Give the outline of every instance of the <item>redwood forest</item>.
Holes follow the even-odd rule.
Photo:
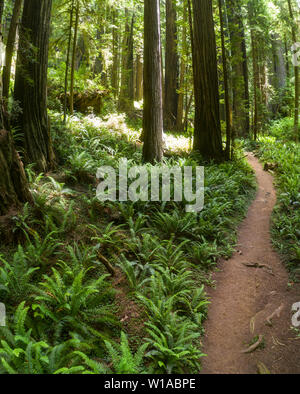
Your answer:
[[[107,376],[103,388],[134,391],[156,388],[194,388],[189,380],[149,381],[143,384],[136,378],[107,379],[108,375],[155,375],[300,374],[300,157],[299,136],[300,1],[293,0],[0,0],[0,375],[94,374]]]

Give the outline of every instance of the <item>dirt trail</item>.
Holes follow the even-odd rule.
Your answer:
[[[258,184],[258,192],[255,200],[250,207],[247,217],[240,226],[237,251],[231,259],[220,263],[220,270],[213,275],[217,288],[207,290],[211,300],[208,317],[205,327],[206,333],[203,343],[203,352],[209,356],[203,358],[203,367],[202,374],[253,374],[258,373],[258,363],[263,363],[271,373],[300,373],[300,340],[295,339],[295,333],[291,329],[292,305],[296,302],[300,302],[300,285],[295,285],[288,287],[288,275],[278,255],[272,248],[270,237],[270,219],[276,200],[276,195],[273,185],[273,179],[270,173],[264,171],[260,163],[252,154],[248,154],[248,160],[256,173]],[[246,349],[253,338],[260,335],[264,335],[264,346],[247,355],[241,352]],[[276,311],[268,324],[267,319]]]

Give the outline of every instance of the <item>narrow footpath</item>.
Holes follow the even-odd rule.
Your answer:
[[[277,253],[272,246],[270,236],[271,215],[276,203],[276,194],[273,184],[273,178],[271,174],[263,170],[259,160],[249,153],[248,160],[256,174],[258,185],[257,195],[249,210],[248,215],[239,228],[238,243],[235,254],[230,260],[221,262],[213,278],[216,282],[216,288],[207,289],[211,303],[205,327],[206,334],[203,340],[203,352],[208,356],[203,358],[201,374],[255,374],[259,373],[286,374],[300,373],[300,340],[292,328],[292,305],[300,300],[300,284],[294,284],[288,285],[289,280],[287,272]]]

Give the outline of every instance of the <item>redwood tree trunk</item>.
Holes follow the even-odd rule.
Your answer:
[[[176,21],[177,17],[175,4],[174,0],[166,0],[166,38],[165,61],[165,81],[164,116],[164,130],[173,130],[176,128],[177,120],[178,98],[178,65],[179,63],[177,49],[177,30]]]
[[[249,83],[248,61],[247,52],[246,41],[244,27],[242,19],[240,19],[240,30],[242,33],[242,41],[241,45],[242,49],[242,54],[243,62],[242,60],[243,70],[244,89],[245,111],[245,135],[249,137],[250,131],[250,104]]]
[[[199,152],[206,160],[214,159],[219,160],[223,158],[220,118],[218,77],[217,68],[216,41],[214,27],[212,3],[211,0],[193,0],[194,22],[193,53],[194,71],[195,101],[195,119],[194,142],[194,151]]]
[[[118,93],[119,87],[119,65],[120,61],[119,56],[119,38],[120,36],[117,28],[118,20],[118,11],[114,9],[113,14],[113,22],[112,20],[113,26],[112,31],[113,41],[112,46],[113,44],[112,54],[113,52],[113,59],[112,72],[111,83],[113,90],[114,97],[116,97]]]
[[[5,129],[3,122],[3,111],[1,106],[0,111],[0,184],[0,216],[4,215],[12,208],[18,207],[22,202],[31,201],[31,196],[28,187],[23,165],[18,154],[15,149],[13,142],[11,133]]]
[[[294,118],[294,132],[295,140],[298,141],[299,139],[299,96],[300,90],[299,81],[300,83],[299,74],[299,66],[295,65],[294,67],[295,83],[295,87]],[[292,36],[294,45],[297,41],[297,31],[295,22],[294,18],[294,14],[292,6],[291,0],[288,0],[288,5],[292,28],[291,30],[292,32]]]
[[[161,55],[160,16],[159,0],[145,0],[144,3],[144,105],[143,128],[143,138],[144,142],[143,151],[143,158],[145,162],[155,163],[161,161],[163,153],[162,146],[163,113],[162,108],[162,85],[161,62]]]
[[[255,9],[250,1],[248,4],[248,11],[250,27],[250,32],[252,53],[253,75],[253,91],[254,89],[253,98],[253,112],[252,131],[254,140],[256,141],[258,136],[259,128],[259,78],[258,51],[257,44],[257,40],[255,27],[254,23],[256,18]]]
[[[65,76],[64,95],[64,123],[66,123],[67,109],[67,102],[68,82],[69,71],[70,55],[71,50],[72,30],[73,22],[74,4],[74,0],[72,0],[70,11],[70,19],[69,26],[68,43],[67,50],[66,65]]]
[[[134,60],[133,53],[133,36],[134,20],[134,16],[132,16],[131,25],[129,23],[129,12],[126,8],[125,13],[126,17],[124,37],[123,43],[122,66],[121,75],[121,82],[119,102],[119,109],[122,111],[129,111],[133,109],[134,105],[134,101],[133,80],[134,76],[133,67]]]
[[[187,19],[187,7],[184,1],[183,19],[182,40],[182,52],[180,66],[179,89],[180,91],[178,95],[177,116],[177,121],[176,128],[179,132],[183,131],[184,127],[183,123],[184,105],[184,95],[186,67],[185,57],[187,53],[187,31],[186,27]]]
[[[14,99],[19,102],[22,111],[19,115],[14,125],[23,133],[23,140],[20,147],[24,153],[24,159],[26,163],[35,163],[37,170],[45,172],[50,168],[54,161],[54,158],[50,135],[50,130],[47,112],[47,78],[49,37],[52,0],[25,0],[20,31],[19,44],[15,82]]]
[[[227,0],[230,37],[232,60],[231,62],[232,66],[232,76],[233,98],[233,126],[235,135],[246,137],[249,135],[250,128],[249,119],[249,91],[248,72],[247,55],[245,37],[243,22],[238,0]]]
[[[76,7],[76,15],[74,31],[73,48],[72,54],[71,69],[70,93],[70,114],[73,115],[74,111],[74,91],[75,65],[76,55],[77,41],[78,33],[79,21],[79,17],[80,5],[79,0],[77,0]]]
[[[2,33],[2,22],[4,7],[4,0],[0,0],[0,33]]]
[[[143,96],[143,65],[142,61],[141,56],[140,54],[137,55],[136,64],[136,100],[138,101],[142,100]]]
[[[9,89],[11,70],[12,59],[14,50],[15,42],[16,38],[17,26],[19,19],[23,0],[15,0],[14,8],[9,30],[6,48],[5,60],[5,64],[3,70],[3,96],[5,105],[9,96]]]
[[[225,101],[226,123],[226,158],[230,160],[231,144],[234,145],[234,141],[231,141],[232,135],[232,125],[231,118],[232,120],[231,104],[229,90],[229,79],[228,72],[227,55],[225,41],[224,23],[223,14],[223,4],[222,0],[218,0],[219,12],[220,22],[221,34],[222,56],[223,65],[224,85]]]

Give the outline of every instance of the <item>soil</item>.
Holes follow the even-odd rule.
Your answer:
[[[142,340],[146,335],[144,323],[146,319],[145,313],[142,307],[135,302],[134,298],[133,298],[125,276],[120,270],[116,269],[116,274],[112,281],[113,287],[116,291],[116,297],[115,302],[118,307],[117,314],[122,325],[132,342],[133,340],[132,346],[137,349],[141,344]]]
[[[276,194],[273,184],[273,178],[269,172],[264,171],[257,158],[252,154],[248,154],[248,160],[256,174],[258,185],[258,190],[256,198],[250,208],[246,218],[239,228],[238,244],[236,252],[230,260],[220,262],[219,269],[213,276],[217,287],[208,289],[208,293],[211,303],[209,307],[208,318],[205,324],[205,336],[203,340],[203,352],[208,356],[203,358],[201,374],[251,374],[264,373],[279,374],[293,374],[300,373],[300,340],[292,327],[292,305],[300,300],[300,284],[289,283],[288,273],[278,255],[272,247],[270,236],[271,215],[276,203]],[[256,349],[251,348],[249,353],[242,353],[258,340],[264,338]]]

